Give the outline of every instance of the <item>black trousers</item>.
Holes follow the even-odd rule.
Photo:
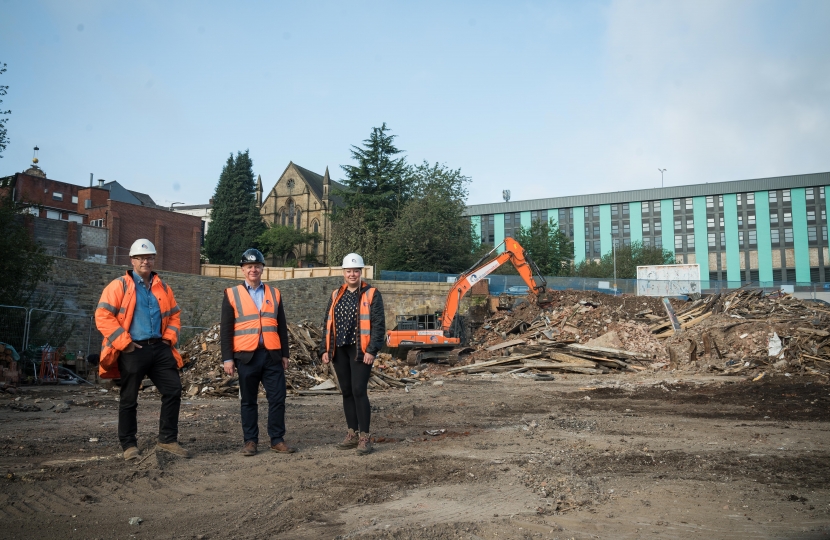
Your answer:
[[[151,345],[147,344],[129,353],[121,353],[117,361],[121,377],[118,435],[123,450],[137,445],[137,401],[140,384],[147,376],[155,385],[162,397],[162,403],[160,412],[158,442],[167,443],[178,441],[178,425],[182,388],[178,368],[170,346],[161,341]]]
[[[355,345],[349,345],[336,348],[333,361],[335,369],[342,392],[343,406],[348,428],[361,432],[370,433],[371,410],[367,392],[368,384],[371,373],[372,365],[363,364],[362,357],[356,362],[357,351]]]
[[[272,446],[282,442],[286,431],[285,424],[285,413],[286,383],[284,369],[281,361],[274,361],[267,349],[258,349],[247,364],[239,361],[235,361],[238,373],[241,396],[241,420],[243,431],[243,440],[257,442],[259,434],[257,397],[260,381],[265,388],[268,405],[268,419],[267,428]]]

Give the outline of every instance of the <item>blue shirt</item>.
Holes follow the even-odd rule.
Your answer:
[[[159,304],[157,299],[152,292],[145,284],[143,279],[134,271],[132,271],[132,276],[136,284],[136,304],[129,330],[130,335],[133,341],[137,341],[155,338],[161,338],[161,313]]]
[[[255,304],[257,308],[261,313],[262,309],[262,305],[264,300],[264,294],[265,290],[264,285],[262,282],[256,288],[252,288],[246,281],[245,286]],[[260,335],[259,344],[262,345],[264,344],[264,339],[261,333]]]

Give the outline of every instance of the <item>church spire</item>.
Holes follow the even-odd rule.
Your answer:
[[[256,198],[257,206],[260,207],[262,206],[262,202],[263,188],[261,179],[261,175],[257,175],[256,194]]]
[[[327,203],[329,195],[330,179],[329,170],[327,165],[323,179],[323,201]]]

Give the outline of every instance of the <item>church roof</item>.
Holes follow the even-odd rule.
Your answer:
[[[298,173],[302,176],[311,191],[322,201],[323,195],[323,189],[324,177],[320,175],[291,162],[288,167],[293,166]],[[329,199],[337,206],[341,206],[345,203],[341,197],[333,194],[335,190],[346,190],[347,186],[330,179]]]

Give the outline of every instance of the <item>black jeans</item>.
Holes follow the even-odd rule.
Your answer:
[[[136,349],[130,353],[121,353],[117,361],[121,377],[118,435],[123,450],[137,445],[137,400],[140,384],[147,376],[155,385],[162,397],[162,403],[160,412],[158,442],[167,443],[178,441],[178,423],[181,400],[182,387],[177,365],[170,346],[161,341],[153,344],[148,344]]]
[[[285,424],[285,411],[286,385],[284,369],[281,361],[274,361],[267,349],[258,349],[247,364],[236,360],[241,396],[241,419],[244,442],[251,441],[258,443],[258,437],[259,433],[257,395],[261,381],[265,389],[268,405],[268,422],[267,427],[272,446],[282,442],[286,431]]]
[[[338,380],[342,391],[343,405],[348,428],[358,431],[369,433],[370,429],[371,410],[367,392],[368,384],[371,375],[372,365],[363,364],[362,354],[358,362],[355,358],[357,353],[355,345],[349,345],[336,348],[333,361]]]

